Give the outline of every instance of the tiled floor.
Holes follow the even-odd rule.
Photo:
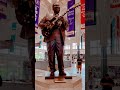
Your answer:
[[[76,76],[81,78],[82,80],[82,90],[85,90],[85,63],[83,63],[82,66],[82,70],[81,74],[79,73],[77,73],[77,71],[76,64],[72,64],[72,67],[68,68],[65,68],[65,72],[66,72],[73,76],[73,77]],[[45,76],[48,72],[49,71],[39,70],[41,69],[36,69],[35,74],[36,78],[38,76]],[[58,73],[58,72],[59,71],[55,72]]]
[[[32,84],[25,84],[21,83],[23,84],[15,83],[4,83],[2,84],[4,85],[0,86],[0,90],[34,90],[34,88],[32,88]]]

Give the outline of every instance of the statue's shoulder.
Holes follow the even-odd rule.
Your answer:
[[[51,14],[47,13],[45,17],[50,20],[51,19],[53,18],[53,14]]]

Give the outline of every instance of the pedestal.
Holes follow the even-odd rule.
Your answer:
[[[45,80],[45,77],[36,77],[35,84],[35,90],[82,90],[82,85],[81,78],[79,77],[74,77],[71,79],[65,79],[65,83],[56,83],[55,84],[54,79],[49,79]]]

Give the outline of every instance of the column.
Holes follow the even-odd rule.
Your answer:
[[[109,2],[106,1],[108,0],[102,0],[98,2],[100,3],[99,14],[98,14],[100,25],[99,23],[100,28],[99,26],[100,30],[99,28],[100,32],[100,38],[101,52],[101,64],[102,76],[105,76],[103,75],[107,73],[107,47],[108,33],[107,33],[110,29],[110,24],[108,23],[109,21]]]
[[[73,60],[72,55],[72,43],[70,43],[70,54],[71,66],[72,64],[72,58]]]

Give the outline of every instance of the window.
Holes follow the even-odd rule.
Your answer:
[[[70,49],[70,45],[65,45],[64,49]]]
[[[73,43],[72,45],[72,49],[77,49],[77,43]]]

